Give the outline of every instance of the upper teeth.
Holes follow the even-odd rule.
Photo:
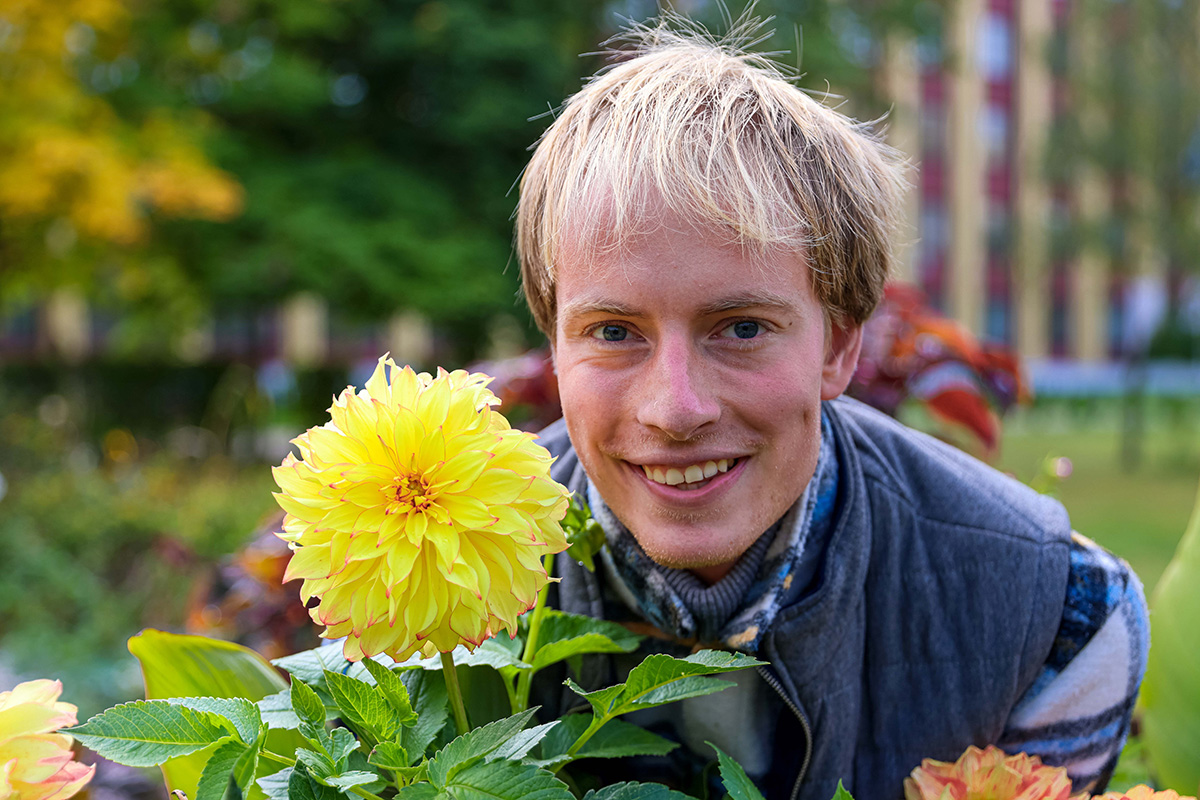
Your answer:
[[[722,459],[714,461],[710,460],[701,464],[693,464],[681,469],[674,467],[667,468],[646,466],[642,467],[647,477],[657,483],[673,486],[685,483],[695,483],[727,471],[737,459]]]

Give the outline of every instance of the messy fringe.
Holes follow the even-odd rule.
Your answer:
[[[574,256],[591,259],[659,228],[660,221],[649,210],[656,201],[700,227],[721,232],[729,243],[759,253],[777,249],[804,254],[814,277],[813,290],[832,317],[862,323],[876,306],[892,261],[891,243],[906,182],[904,159],[879,139],[874,125],[855,122],[792,85],[797,76],[764,53],[749,52],[772,36],[766,21],[752,16],[752,6],[718,39],[699,24],[670,11],[649,22],[631,24],[603,45],[610,62],[570,98],[540,140],[522,179],[517,215],[517,247],[527,300],[542,331],[553,336],[555,265],[568,235]]]

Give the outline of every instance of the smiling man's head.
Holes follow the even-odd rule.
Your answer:
[[[609,506],[654,560],[716,579],[797,499],[812,476],[819,450],[820,402],[842,393],[853,372],[861,339],[860,326],[877,304],[892,260],[891,237],[904,179],[897,155],[857,124],[798,90],[768,60],[663,24],[634,30],[618,64],[596,76],[567,103],[541,140],[522,179],[517,228],[524,289],[535,318],[554,348],[564,415],[580,461]]]

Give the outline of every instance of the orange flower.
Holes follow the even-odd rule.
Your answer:
[[[54,732],[60,728],[72,726],[77,722],[75,705],[56,702],[63,688],[59,681],[36,680],[18,684],[12,691],[0,692],[0,800],[64,800],[75,794],[91,779],[95,769],[72,760],[72,737]]]
[[[1009,755],[995,746],[982,750],[972,745],[954,764],[925,759],[904,782],[906,800],[1067,800],[1071,790],[1071,783],[1064,768],[1044,766],[1039,757],[1023,754]]]
[[[1196,797],[1181,797],[1175,790],[1156,791],[1145,784],[1136,786],[1124,791],[1115,791],[1096,796],[1095,800],[1196,800]]]

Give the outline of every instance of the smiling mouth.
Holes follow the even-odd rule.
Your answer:
[[[740,459],[711,460],[682,467],[671,467],[639,465],[648,479],[659,484],[685,490],[695,490],[704,487],[712,478],[733,468]]]

